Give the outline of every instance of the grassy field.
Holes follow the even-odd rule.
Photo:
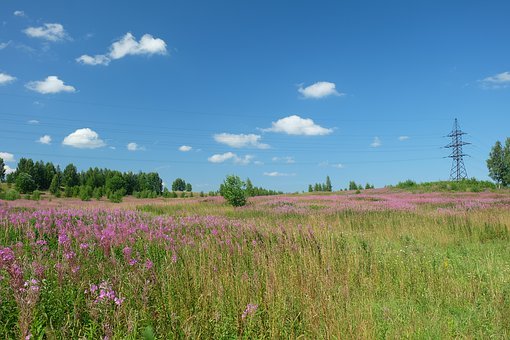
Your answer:
[[[20,338],[29,335],[36,339],[109,338],[160,338],[422,338],[510,338],[510,195],[506,193],[427,193],[421,194],[368,191],[362,194],[277,196],[250,199],[249,205],[242,208],[229,207],[219,198],[139,200],[129,199],[119,205],[68,200],[0,202],[0,338]]]

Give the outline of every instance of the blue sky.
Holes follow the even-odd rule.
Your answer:
[[[510,5],[508,1],[200,1],[152,1],[122,3],[99,1],[77,2],[61,1],[3,1],[0,7],[0,152],[11,169],[22,156],[63,164],[74,162],[81,170],[93,166],[159,172],[166,183],[180,176],[193,184],[195,190],[215,190],[228,173],[251,178],[255,185],[286,191],[306,190],[309,183],[322,182],[329,174],[335,189],[346,187],[350,180],[382,186],[410,178],[419,181],[448,179],[451,162],[447,150],[440,148],[449,142],[445,137],[457,116],[472,145],[464,150],[473,157],[465,159],[468,175],[487,180],[486,159],[492,144],[509,136],[510,70],[509,20]]]

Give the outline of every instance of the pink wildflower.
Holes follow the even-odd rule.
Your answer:
[[[249,303],[246,307],[246,308],[241,316],[243,320],[247,318],[249,316],[253,315],[256,311],[258,309],[258,305]]]

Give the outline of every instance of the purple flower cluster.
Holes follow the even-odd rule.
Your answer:
[[[118,306],[121,306],[125,299],[124,297],[121,297],[113,290],[111,285],[106,281],[102,281],[99,285],[93,284],[90,285],[89,290],[85,293],[89,293],[95,304],[106,303],[112,303]]]

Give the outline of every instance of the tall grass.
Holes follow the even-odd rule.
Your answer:
[[[321,204],[314,201],[309,210],[281,210],[279,205],[262,201],[243,209],[235,209],[217,202],[139,207],[140,212],[118,211],[43,210],[0,208],[0,244],[14,252],[14,260],[0,262],[0,302],[0,333],[3,338],[31,335],[35,338],[140,338],[148,333],[158,338],[438,338],[444,337],[493,338],[510,338],[510,213],[507,206],[495,205],[452,213],[433,210],[425,206],[415,210],[405,209],[362,210],[348,209],[334,211],[320,208]],[[23,269],[23,281],[30,282],[21,292],[7,269],[15,263]],[[32,304],[20,304],[19,300],[31,297]],[[31,290],[30,279],[35,279],[37,288]],[[116,300],[107,296],[108,292],[114,292]],[[378,203],[362,199],[361,204]]]

